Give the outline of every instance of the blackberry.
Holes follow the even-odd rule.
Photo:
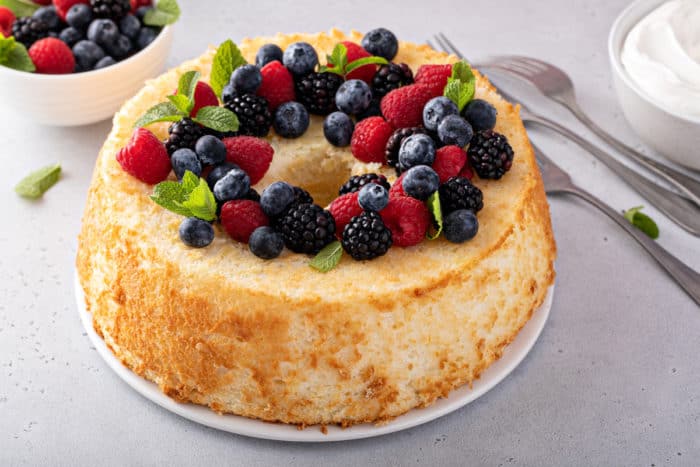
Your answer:
[[[295,205],[287,209],[284,214],[275,221],[275,229],[282,234],[285,244],[290,250],[297,253],[316,254],[325,246],[334,240],[336,227],[334,219],[328,211],[315,204],[304,203]]]
[[[17,41],[20,42],[28,48],[35,42],[48,36],[49,30],[49,26],[46,22],[34,17],[18,17],[14,22],[12,26],[12,34]]]
[[[165,143],[165,145],[169,155],[172,155],[176,150],[185,148],[194,150],[195,145],[199,138],[206,134],[204,128],[189,118],[183,118],[183,119],[172,124],[168,129],[169,136]]]
[[[108,18],[117,21],[128,14],[131,11],[130,0],[90,0],[90,5],[92,9],[93,15],[96,18]]]
[[[467,153],[469,161],[471,166],[481,178],[490,179],[499,179],[511,168],[514,155],[513,149],[508,142],[505,136],[490,130],[485,130],[474,135],[470,143]]]
[[[393,90],[397,89],[402,86],[412,84],[414,81],[412,72],[409,66],[404,63],[398,64],[392,63],[381,66],[372,79],[372,92],[375,97],[381,98]]]
[[[233,97],[225,102],[224,106],[236,114],[239,121],[238,135],[247,135],[259,137],[263,137],[267,135],[272,125],[272,116],[267,101],[264,97],[253,94],[234,94]]]
[[[392,244],[392,237],[391,232],[385,225],[381,217],[378,213],[371,211],[364,211],[363,213],[352,218],[349,223],[345,226],[342,237],[342,245],[345,251],[349,253],[354,260],[369,260],[383,255],[388,251]]]
[[[312,72],[294,81],[297,100],[301,103],[308,109],[310,113],[320,115],[326,115],[336,110],[335,96],[337,91],[344,81],[342,77],[334,73],[328,72],[317,73]]]
[[[384,175],[373,173],[368,173],[364,174],[351,176],[349,180],[339,189],[339,196],[349,193],[357,192],[364,186],[369,183],[376,183],[382,186],[388,190],[390,189],[390,185]]]
[[[405,138],[417,134],[429,134],[428,130],[422,127],[412,127],[408,128],[402,128],[395,130],[388,140],[385,147],[385,153],[388,165],[395,168],[398,166],[399,152],[401,144]]]
[[[314,201],[310,193],[302,188],[297,186],[293,186],[294,195],[294,199],[291,204],[293,206],[301,204],[313,204]]]
[[[467,178],[461,177],[452,177],[439,187],[439,191],[441,206],[444,213],[448,214],[454,211],[465,209],[473,211],[475,213],[479,211],[483,208],[483,196],[481,190],[470,182]]]

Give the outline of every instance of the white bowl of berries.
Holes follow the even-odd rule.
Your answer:
[[[0,50],[0,101],[17,115],[41,124],[57,126],[73,126],[89,124],[110,118],[126,100],[141,88],[146,80],[157,76],[164,68],[172,43],[172,30],[168,25],[179,18],[179,8],[174,0],[161,0],[154,5],[148,0],[53,0],[51,4],[41,7],[24,3],[13,9],[0,7]]]

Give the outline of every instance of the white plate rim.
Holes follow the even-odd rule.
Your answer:
[[[412,410],[383,425],[362,424],[344,428],[329,425],[325,434],[315,425],[300,431],[296,426],[266,422],[229,414],[220,415],[200,405],[178,403],[161,392],[157,385],[134,373],[117,359],[94,329],[91,315],[87,310],[82,289],[76,271],[74,281],[75,294],[80,318],[87,335],[99,354],[113,371],[133,389],[146,398],[169,411],[197,423],[220,430],[249,437],[288,442],[332,442],[362,439],[379,436],[407,429],[429,422],[459,409],[483,395],[504,379],[519,365],[535,344],[547,321],[552,306],[554,283],[549,287],[545,299],[516,337],[505,349],[500,359],[489,366],[473,384],[471,389],[465,386],[452,391],[447,398],[439,399],[429,407]]]

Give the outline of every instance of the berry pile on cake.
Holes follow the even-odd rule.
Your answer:
[[[77,266],[96,329],[121,360],[178,400],[205,404],[218,411],[296,424],[379,422],[428,403],[473,380],[496,359],[541,302],[553,280],[554,246],[546,201],[532,151],[516,110],[500,98],[483,78],[466,63],[423,46],[400,42],[385,28],[365,33],[295,34],[243,41],[238,48],[230,41],[150,83],[115,116],[115,126],[98,159],[80,240]]]

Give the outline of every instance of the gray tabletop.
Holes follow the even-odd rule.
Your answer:
[[[308,445],[264,441],[228,434],[200,426],[167,412],[134,392],[107,367],[83,332],[73,297],[73,273],[76,238],[94,159],[112,124],[106,122],[82,128],[48,128],[21,121],[0,108],[3,178],[0,189],[5,208],[0,241],[0,465],[290,465],[592,465],[697,465],[700,451],[700,310],[623,231],[602,215],[572,198],[550,199],[559,251],[555,297],[550,318],[537,344],[520,366],[493,390],[461,410],[415,429],[363,441]],[[583,107],[614,134],[645,151],[623,119],[612,89],[606,51],[606,31],[627,0],[509,2],[504,0],[378,2],[374,1],[297,0],[293,2],[182,0],[184,15],[177,28],[170,66],[200,54],[210,43],[278,32],[325,30],[332,26],[365,30],[382,24],[404,39],[422,42],[433,29],[445,31],[471,58],[506,52],[533,55],[556,63],[573,75]],[[534,139],[572,173],[575,180],[619,210],[646,203],[593,158],[551,134],[531,132]],[[64,166],[64,178],[40,201],[32,204],[13,195],[13,185],[30,169],[58,161]],[[662,228],[659,243],[700,270],[700,241],[679,229],[650,207],[646,208]],[[564,110],[536,99],[526,99],[542,111],[589,136]]]

